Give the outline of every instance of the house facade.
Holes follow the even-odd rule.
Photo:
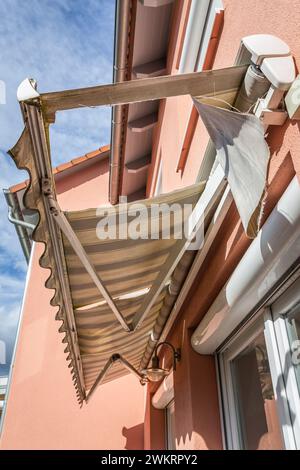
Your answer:
[[[220,180],[215,147],[189,93],[141,102],[119,103],[113,107],[111,145],[74,160],[53,170],[58,204],[68,219],[93,261],[108,272],[112,259],[117,267],[107,275],[108,289],[120,289],[119,302],[129,301],[125,294],[144,295],[143,289],[156,284],[164,268],[167,273],[161,280],[163,287],[151,305],[143,327],[124,340],[117,327],[111,332],[111,318],[90,300],[84,315],[83,299],[92,299],[93,292],[64,235],[62,239],[77,331],[74,342],[58,333],[56,291],[47,265],[47,243],[40,243],[29,226],[17,226],[29,263],[19,328],[2,425],[0,443],[2,449],[220,449],[300,449],[300,352],[300,154],[299,109],[289,98],[300,62],[299,24],[300,20],[300,1],[240,0],[121,0],[117,2],[114,71],[115,83],[213,70],[245,67],[243,77],[252,74],[253,86],[249,92],[244,78],[239,88],[218,93],[217,78],[211,77],[213,92],[209,104],[256,115],[262,122],[270,155],[266,176],[266,190],[257,233],[249,238],[229,178]],[[126,250],[139,251],[139,244],[104,249],[84,239],[88,216],[79,213],[92,207],[115,206],[122,196],[135,201],[193,197],[186,188],[199,185],[200,198],[206,196],[202,246],[192,252],[178,250],[168,269],[163,249],[171,251],[170,245],[156,245],[131,263],[129,258],[121,258]],[[21,221],[36,224],[33,204],[30,211],[22,198],[33,186],[34,179],[7,190],[8,204]],[[162,345],[157,356],[169,374],[162,380],[141,385],[139,376],[149,365],[156,346],[165,341],[181,354],[172,360],[172,349]],[[105,377],[107,360],[121,351],[138,373],[120,367]],[[82,366],[71,361],[72,378],[65,359],[66,344],[68,354],[78,350]],[[88,393],[80,395],[80,367]],[[101,312],[109,325],[96,323]],[[216,197],[212,189],[221,186],[222,190]],[[77,402],[72,379],[75,383],[81,407]]]

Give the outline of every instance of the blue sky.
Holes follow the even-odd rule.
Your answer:
[[[114,34],[114,0],[0,0],[0,78],[6,85],[6,104],[0,104],[0,190],[27,178],[26,173],[16,170],[6,151],[15,144],[22,129],[22,118],[16,98],[16,90],[21,81],[27,77],[36,79],[38,83],[38,90],[42,92],[71,88],[82,87],[111,82],[112,76],[113,42]],[[7,221],[7,207],[1,190],[0,199],[0,339],[5,341],[7,346],[7,366],[0,365],[0,375],[7,373],[12,352],[27,268],[14,227]],[[108,143],[110,138],[110,108],[104,108],[69,111],[58,114],[56,121],[51,130],[52,161],[54,165],[64,162]]]

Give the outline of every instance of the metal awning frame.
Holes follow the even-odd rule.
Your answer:
[[[49,139],[47,133],[47,127],[44,122],[40,106],[35,104],[21,103],[21,108],[25,123],[29,131],[33,148],[36,169],[41,186],[41,194],[49,231],[52,242],[53,253],[57,270],[57,274],[60,282],[63,304],[66,314],[66,320],[68,329],[69,341],[69,351],[72,357],[74,370],[79,380],[78,391],[83,399],[85,399],[85,389],[83,372],[73,309],[70,289],[66,274],[66,266],[64,260],[64,250],[60,231],[50,211],[48,211],[48,198],[42,187],[43,181],[51,181],[53,187],[54,183],[50,156]]]
[[[42,193],[47,211],[68,239],[93,281],[105,299],[124,330],[130,332],[139,328],[157,298],[167,279],[190,244],[192,239],[182,240],[179,252],[175,259],[170,259],[159,277],[155,282],[155,288],[150,290],[137,314],[129,326],[108,291],[104,283],[96,272],[85,251],[60,207],[56,199],[51,167],[50,146],[48,132],[47,107],[57,110],[71,109],[81,106],[95,105],[100,107],[108,101],[113,105],[118,104],[122,99],[128,102],[145,100],[149,99],[149,86],[152,99],[161,98],[161,86],[165,91],[165,96],[172,96],[200,91],[206,95],[210,93],[212,86],[209,72],[198,72],[173,76],[158,77],[154,79],[147,79],[135,80],[133,84],[123,83],[62,92],[47,93],[40,96],[36,90],[34,80],[24,80],[18,90],[19,100],[23,95],[27,98],[21,105],[25,120],[28,124],[39,169]],[[196,205],[190,226],[192,234],[200,219],[204,220],[205,213],[209,210],[224,189],[224,174],[220,173],[220,177],[215,187],[210,188],[208,199],[205,204],[205,192]],[[228,86],[232,89],[238,86],[241,80],[241,69],[243,72],[246,66],[226,68],[227,76],[233,77]],[[213,89],[213,93],[224,92],[224,85],[221,79],[218,90],[215,83]],[[222,68],[217,75],[217,78],[225,72]],[[197,85],[203,80],[205,90],[201,89],[201,83]],[[83,105],[78,101],[86,101]],[[153,97],[153,92],[158,95]]]
[[[76,90],[39,94],[36,89],[36,83],[32,80],[27,79],[22,82],[18,90],[18,96],[25,124],[29,131],[31,139],[37,173],[40,183],[41,195],[53,248],[55,262],[60,283],[63,303],[65,309],[69,340],[69,350],[71,354],[76,375],[79,379],[79,392],[82,398],[86,400],[84,379],[69,283],[68,282],[61,231],[66,236],[95,284],[105,299],[125,331],[131,332],[138,329],[147,315],[177,263],[191,242],[191,238],[182,241],[179,252],[175,258],[171,259],[144,300],[143,304],[135,316],[132,323],[128,325],[102,281],[96,272],[85,251],[57,202],[50,155],[49,124],[55,122],[55,113],[58,111],[88,106],[116,105],[164,98],[189,94],[196,96],[215,96],[221,93],[230,95],[236,92],[242,82],[247,66],[240,66],[214,71],[212,76],[212,71],[144,79]],[[191,226],[191,231],[195,229],[200,219],[204,220],[205,213],[219,200],[226,185],[224,178],[224,173],[220,170],[215,180],[207,185],[204,192],[196,205]],[[100,373],[95,383],[101,381],[107,370],[111,365],[110,361]],[[128,368],[133,368],[128,362],[123,360],[123,364]],[[225,73],[227,86],[224,91],[224,75]]]
[[[55,115],[57,111],[60,111],[85,107],[112,106],[155,100],[184,95],[211,97],[226,93],[228,96],[236,93],[240,86],[249,65],[239,65],[216,70],[203,71],[184,74],[169,75],[122,82],[106,85],[47,93],[40,94],[40,100],[43,110],[43,114],[46,122],[51,123],[55,122]],[[37,92],[34,89],[36,98]]]
[[[132,331],[131,325],[128,325],[126,321],[107,289],[104,282],[97,273],[87,254],[61,208],[60,207],[52,192],[49,180],[44,180],[42,185],[47,197],[48,208],[55,222],[67,238],[69,242],[96,286],[110,307],[115,316],[125,331],[129,332]]]

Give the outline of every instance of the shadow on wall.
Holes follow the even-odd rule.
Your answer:
[[[191,345],[191,337],[193,333],[193,329],[186,328],[186,324],[184,324],[181,334],[181,342],[179,336],[176,341],[172,339],[175,344],[180,344],[182,353],[182,358],[178,365],[174,382],[175,400],[175,415],[174,419],[175,429],[176,448],[179,450],[185,449],[189,450],[193,449],[204,450],[208,449],[213,450],[221,449],[222,445],[218,397],[216,378],[215,361],[213,356],[204,356],[199,354],[194,351]]]
[[[144,448],[144,423],[141,423],[137,425],[130,428],[123,427],[122,431],[122,435],[126,438],[126,443],[124,447],[127,450],[143,450]]]

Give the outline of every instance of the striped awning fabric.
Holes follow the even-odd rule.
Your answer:
[[[154,198],[141,201],[149,210],[152,204],[163,204],[173,206],[173,218],[170,222],[170,237],[165,237],[159,232],[157,239],[146,238],[147,232],[152,223],[163,224],[165,217],[163,213],[157,217],[148,211],[147,215],[149,225],[137,240],[129,238],[100,240],[97,236],[96,229],[99,222],[112,213],[127,215],[130,222],[133,218],[132,207],[138,207],[139,202],[131,203],[130,207],[123,204],[106,209],[105,215],[101,218],[96,209],[65,213],[68,222],[81,243],[90,261],[101,278],[126,322],[130,323],[138,313],[147,312],[139,328],[131,332],[125,331],[93,282],[68,240],[55,222],[48,204],[48,197],[41,185],[43,181],[37,155],[34,151],[30,132],[26,126],[17,144],[9,151],[18,168],[26,168],[30,175],[30,182],[23,199],[24,207],[39,212],[39,222],[32,235],[33,240],[43,244],[45,248],[39,262],[41,267],[48,269],[50,274],[45,285],[54,292],[50,304],[57,308],[56,319],[61,323],[59,328],[65,348],[66,357],[79,403],[83,402],[108,359],[114,354],[119,354],[140,371],[147,365],[155,344],[166,322],[192,262],[195,252],[189,250],[181,251],[186,239],[177,238],[176,232],[185,225],[184,218],[178,223],[177,213],[182,211],[184,204],[195,205],[205,188],[206,182]],[[129,372],[117,361],[105,376],[105,381]],[[44,161],[51,187],[55,188],[50,159]],[[117,218],[115,226],[118,233],[123,226]],[[211,218],[212,212],[205,215],[205,222]],[[159,289],[159,294],[153,299]]]
[[[157,290],[156,282],[162,271],[176,259],[184,241],[176,237],[184,228],[184,207],[194,207],[205,186],[206,185],[202,183],[194,186],[155,198],[103,209],[104,216],[99,216],[96,209],[92,209],[66,213],[67,218],[87,254],[97,273],[104,283],[112,298],[128,324],[132,322],[136,313],[150,300]],[[160,313],[168,288],[169,279],[166,279],[155,301],[140,327],[136,331],[128,332],[123,329],[87,272],[67,239],[63,236],[65,258],[81,356],[86,391],[91,388],[97,377],[113,352],[120,354],[138,369],[151,333]],[[130,224],[135,223],[136,217],[133,213],[140,208],[147,212],[146,221],[140,233],[140,239],[130,239]],[[104,221],[110,221],[110,233],[116,235],[115,239],[100,240],[97,235],[97,225]],[[104,382],[129,372],[117,363],[106,375]],[[165,210],[154,216],[151,210],[154,206],[171,207],[172,211]],[[151,239],[153,228],[158,229],[159,239]],[[120,240],[121,231],[127,237]],[[126,218],[126,226],[119,221]],[[168,231],[163,234],[163,227]]]

